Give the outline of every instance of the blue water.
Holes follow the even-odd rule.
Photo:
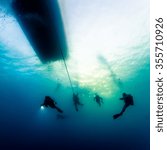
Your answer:
[[[87,0],[83,1],[79,1],[73,0],[69,1],[63,0],[60,4],[63,16],[68,44],[69,57],[66,61],[75,91],[79,93],[80,100],[85,105],[79,108],[79,112],[75,111],[72,100],[72,92],[63,62],[59,61],[44,65],[39,60],[28,41],[24,35],[7,4],[3,0],[0,11],[0,150],[28,150],[32,149],[61,150],[141,150],[149,150],[150,130],[150,78],[149,45],[149,27],[148,2],[144,1],[136,2],[129,0],[125,0],[120,4],[110,0],[103,2],[99,0],[95,3]],[[65,119],[58,119],[56,111],[48,108],[41,111],[40,106],[47,94],[55,99],[61,109],[63,109]],[[124,104],[119,99],[124,91],[134,96],[134,106],[129,106],[123,116],[113,121],[112,115],[120,112]],[[101,108],[94,102],[93,98],[95,91],[104,98],[104,103]]]

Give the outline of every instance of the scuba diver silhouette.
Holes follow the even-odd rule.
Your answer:
[[[103,98],[102,98],[97,94],[95,93],[95,95],[94,99],[100,107],[102,102],[103,104],[104,102],[103,103]]]
[[[82,105],[84,104],[80,103],[78,93],[76,94],[73,93],[73,100],[76,112],[77,110],[78,112],[78,105],[84,106]]]
[[[130,105],[134,105],[133,96],[129,94],[123,93],[122,94],[123,97],[119,99],[121,100],[124,100],[125,104],[123,107],[121,112],[117,114],[113,115],[113,119],[117,119],[118,117],[122,116],[128,106],[129,108]]]
[[[52,108],[57,110],[58,112],[63,113],[63,111],[55,105],[58,104],[51,98],[49,96],[45,96],[45,99],[43,104],[41,104],[41,107],[48,107],[48,106]]]

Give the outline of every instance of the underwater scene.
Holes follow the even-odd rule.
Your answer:
[[[0,150],[150,150],[150,78],[149,11],[149,0],[143,0],[138,1],[130,0],[121,0],[121,1],[109,0],[35,0],[38,2],[47,1],[49,5],[54,1],[53,5],[48,6],[50,13],[43,13],[44,7],[34,14],[36,7],[33,8],[33,13],[21,15],[26,11],[21,7],[12,7],[13,1],[19,3],[36,1],[34,0],[0,0]],[[59,18],[54,15],[49,19],[45,16],[55,14],[60,14]],[[42,54],[40,50],[46,50],[49,44],[49,49]],[[48,50],[54,48],[57,50],[56,53]],[[57,26],[54,30],[50,29],[52,25]],[[19,8],[19,13],[16,13],[16,8]],[[46,32],[53,32],[51,36]],[[44,17],[40,17],[39,11]],[[49,43],[52,39],[54,42]],[[60,51],[60,55],[56,54]]]

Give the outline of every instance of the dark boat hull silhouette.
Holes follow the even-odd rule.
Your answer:
[[[12,6],[15,16],[26,36],[31,45],[39,58],[43,63],[54,61],[62,59],[62,52],[63,54],[66,59],[67,55],[67,48],[64,30],[63,24],[61,16],[59,7],[57,2],[52,0],[13,0],[12,5]]]

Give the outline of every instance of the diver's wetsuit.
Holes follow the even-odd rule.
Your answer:
[[[48,107],[48,106],[52,108],[57,110],[58,112],[63,113],[63,111],[54,104],[57,104],[55,101],[48,96],[45,96],[45,99],[43,104],[41,105],[47,107]]]

